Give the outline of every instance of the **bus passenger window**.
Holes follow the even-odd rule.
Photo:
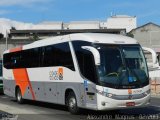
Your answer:
[[[43,49],[43,62],[42,67],[57,66],[63,66],[68,68],[74,71],[75,71],[75,70],[72,57],[69,45],[69,43],[65,42],[66,43],[54,44],[56,45],[45,46]]]

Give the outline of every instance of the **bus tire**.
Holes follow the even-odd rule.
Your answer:
[[[75,95],[74,92],[69,92],[67,99],[67,103],[68,109],[71,114],[78,114],[79,113],[79,109],[77,105],[77,100]]]
[[[16,91],[16,99],[19,104],[23,104],[24,103],[24,99],[22,98],[22,94],[20,88],[18,87]]]

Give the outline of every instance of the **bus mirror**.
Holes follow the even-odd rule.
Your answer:
[[[95,62],[96,65],[100,65],[100,56],[99,52],[96,48],[89,46],[82,46],[81,48],[89,51],[93,54]]]
[[[156,53],[153,49],[145,47],[142,47],[143,50],[147,52],[145,52],[147,56],[148,53],[148,55],[151,54],[151,58],[149,58],[153,61],[149,62],[151,61],[148,61],[148,66],[151,66],[153,68],[159,67],[159,63],[157,58],[157,54]],[[147,60],[147,59],[146,58],[146,60]]]

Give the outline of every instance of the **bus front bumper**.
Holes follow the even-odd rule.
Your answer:
[[[111,110],[122,109],[131,108],[144,107],[150,104],[150,94],[146,96],[145,97],[140,99],[126,100],[117,100],[102,96],[99,96],[98,104],[97,106],[97,110]]]

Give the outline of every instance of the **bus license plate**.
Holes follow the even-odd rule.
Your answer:
[[[128,102],[127,101],[126,106],[135,106],[135,102]]]

